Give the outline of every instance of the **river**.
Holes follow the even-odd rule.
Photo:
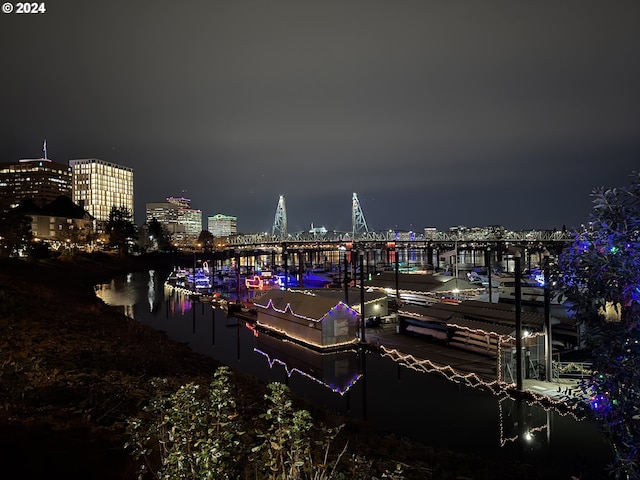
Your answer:
[[[581,479],[605,477],[604,468],[612,459],[611,452],[601,432],[592,422],[530,404],[460,385],[436,375],[418,372],[377,354],[356,351],[322,354],[257,332],[240,322],[227,318],[224,311],[207,304],[191,300],[186,296],[163,286],[168,272],[149,271],[145,273],[133,273],[96,287],[96,293],[106,304],[123,307],[123,312],[141,323],[166,332],[172,339],[189,344],[194,351],[210,356],[233,369],[254,375],[262,381],[286,383],[295,393],[308,398],[318,405],[352,418],[364,419],[379,429],[422,442],[435,448],[449,449],[499,459],[557,466],[558,478],[582,475]]]

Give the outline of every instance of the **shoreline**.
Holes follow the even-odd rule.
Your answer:
[[[0,389],[3,408],[0,412],[0,445],[8,455],[5,467],[15,478],[41,478],[58,473],[65,478],[137,479],[133,458],[124,450],[126,419],[136,415],[153,394],[149,379],[163,376],[174,389],[189,382],[209,385],[218,361],[194,352],[185,345],[169,339],[165,334],[143,326],[99,300],[92,287],[119,274],[170,265],[170,257],[136,257],[122,261],[109,256],[100,258],[76,258],[68,261],[32,262],[17,260],[0,260],[0,362],[3,366]],[[334,426],[346,422],[344,432],[350,449],[371,459],[378,477],[383,468],[392,471],[397,463],[405,466],[405,479],[432,478],[554,478],[540,466],[489,462],[476,457],[449,451],[442,451],[383,432],[361,422],[346,420],[296,399],[300,407],[309,410],[315,421]],[[233,380],[247,425],[260,415],[266,386],[253,377],[234,372]]]

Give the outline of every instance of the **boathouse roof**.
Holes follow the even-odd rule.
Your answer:
[[[454,325],[474,331],[481,331],[498,336],[512,336],[515,327],[512,325],[467,318],[459,312],[445,312],[432,310],[432,307],[425,307],[409,305],[398,311],[398,315],[417,319],[418,320],[436,322],[448,325]]]
[[[430,306],[424,307],[408,305],[400,309],[409,313],[422,315],[422,316],[436,320],[445,321],[455,317],[467,320],[482,322],[488,325],[500,325],[509,327],[512,331],[515,326],[515,311],[513,307],[509,307],[499,304],[477,301],[464,301],[459,304],[438,303]],[[543,328],[544,324],[544,315],[539,313],[531,312],[521,312],[521,319],[523,327],[528,327],[538,330]],[[555,323],[559,323],[556,319]]]
[[[482,287],[467,280],[446,275],[420,274],[414,274],[398,273],[398,290],[421,292],[440,292],[451,291],[456,288],[460,290],[478,289]],[[396,278],[394,272],[384,272],[375,276],[369,281],[364,281],[367,287],[385,288],[396,289]]]
[[[320,296],[331,298],[336,302],[340,300],[344,302],[345,298],[345,294],[344,289],[307,289],[303,290],[293,288],[292,291],[303,292],[308,292]],[[364,297],[365,303],[374,302],[387,299],[387,295],[385,292],[377,291],[364,291]],[[361,301],[361,291],[359,287],[353,288],[354,287],[348,289],[348,293],[349,305],[354,305],[359,306]]]
[[[265,308],[270,308],[282,312],[289,311],[294,315],[304,317],[312,320],[319,321],[331,310],[338,305],[342,304],[348,309],[353,310],[343,302],[335,298],[309,293],[304,293],[297,291],[272,289],[268,291],[253,301],[254,305]]]

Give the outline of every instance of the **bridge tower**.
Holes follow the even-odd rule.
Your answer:
[[[280,195],[275,215],[274,222],[272,229],[272,234],[275,236],[286,237],[287,231],[287,223],[286,212],[285,199],[283,195]]]
[[[359,234],[369,232],[367,224],[356,193],[353,193],[352,200],[352,235],[354,238]]]

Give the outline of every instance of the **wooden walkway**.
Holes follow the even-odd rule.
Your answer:
[[[365,332],[365,341],[372,348],[400,363],[420,371],[441,374],[452,380],[474,387],[480,386],[496,393],[503,391],[513,393],[516,385],[497,381],[497,360],[488,356],[449,346],[439,341],[430,339],[423,336],[407,334],[400,334],[396,332],[397,323],[383,324],[380,328],[367,328]],[[562,379],[551,382],[534,379],[523,379],[523,390],[534,397],[546,397],[552,403],[563,403],[570,397],[582,396],[577,379]]]
[[[448,346],[440,341],[430,339],[424,336],[408,334],[400,334],[396,332],[397,323],[384,324],[379,328],[367,328],[365,332],[365,341],[374,348],[383,348],[387,350],[396,350],[401,353],[419,359],[429,360],[437,364],[451,367],[462,372],[474,373],[487,380],[496,380],[497,378],[495,358]]]

